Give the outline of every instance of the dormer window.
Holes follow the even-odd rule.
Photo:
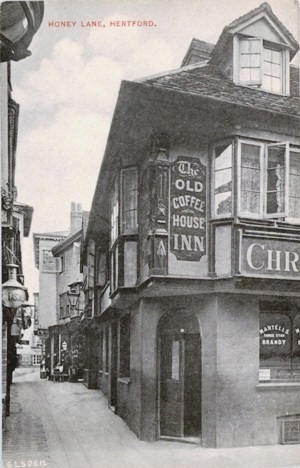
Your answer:
[[[270,43],[259,38],[249,37],[240,37],[238,41],[239,46],[238,61],[237,67],[238,71],[238,84],[259,88],[268,92],[279,94],[287,94],[288,91],[286,85],[288,78],[286,75],[288,72],[288,68],[286,65],[287,52],[278,45]]]

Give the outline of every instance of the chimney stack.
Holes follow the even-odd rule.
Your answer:
[[[70,234],[72,234],[78,231],[82,228],[82,212],[83,214],[82,208],[80,203],[71,202],[70,222]]]

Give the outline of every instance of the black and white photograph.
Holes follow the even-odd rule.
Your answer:
[[[0,1],[0,92],[2,323],[2,468],[300,468],[300,0],[65,0],[19,1]]]

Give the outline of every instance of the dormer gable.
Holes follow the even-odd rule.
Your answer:
[[[271,8],[266,2],[257,8],[237,19],[225,27],[211,55],[210,63],[218,66],[225,75],[239,85],[253,87],[276,94],[286,95],[290,94],[289,84],[290,80],[289,75],[290,62],[299,49],[298,43],[293,36],[274,14]]]

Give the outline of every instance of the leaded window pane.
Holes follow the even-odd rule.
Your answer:
[[[133,168],[128,169],[124,169],[122,175],[123,179],[123,210],[122,217],[123,233],[135,233],[137,230],[137,171]]]
[[[261,210],[261,178],[260,155],[260,146],[258,146],[242,143],[241,146],[241,211],[251,213],[255,213],[259,214]]]
[[[267,171],[267,213],[270,214],[283,213],[285,209],[285,146],[271,146],[268,148]]]
[[[290,151],[290,169],[289,192],[289,217],[296,218],[300,218],[300,153],[296,152]]]

